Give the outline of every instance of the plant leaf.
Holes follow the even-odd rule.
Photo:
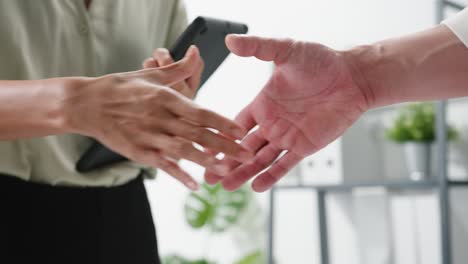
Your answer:
[[[192,260],[187,260],[187,259],[180,256],[175,255],[171,255],[163,258],[162,261],[163,264],[217,264],[204,259],[203,259],[191,261]]]
[[[266,263],[263,252],[259,250],[252,253],[251,253],[244,257],[240,260],[234,263],[237,264],[261,264]]]
[[[411,104],[401,108],[393,126],[385,132],[388,139],[401,143],[414,141],[419,142],[433,142],[435,139],[435,112],[434,105],[430,103],[420,103],[416,104]],[[457,134],[454,128],[447,126],[448,130],[448,139],[451,140],[456,138]]]
[[[208,227],[215,232],[223,232],[238,221],[242,211],[245,209],[248,203],[250,193],[248,189],[242,188],[234,192],[228,192],[223,189],[221,185],[211,186],[205,183],[203,184],[198,192],[191,193],[188,197],[184,207],[186,219],[189,225],[197,229],[204,227]]]

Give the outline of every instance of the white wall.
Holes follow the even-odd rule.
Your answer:
[[[431,26],[434,21],[434,0],[290,0],[286,1],[272,0],[186,0],[191,19],[199,14],[241,21],[249,24],[252,34],[277,37],[291,37],[304,40],[321,42],[335,48],[342,49],[356,44],[372,42],[381,39],[415,31]],[[220,256],[220,263],[232,263],[232,259],[238,254],[229,239],[222,239],[210,250],[210,245],[206,244],[208,234],[195,232],[186,226],[183,216],[183,204],[187,191],[166,175],[161,174],[156,181],[147,184],[159,235],[160,248],[162,255],[174,252],[193,257],[202,256],[207,253],[212,256]],[[197,100],[201,104],[217,111],[229,117],[234,117],[237,112],[252,99],[266,81],[271,70],[271,65],[250,59],[230,57],[220,70],[206,85]],[[276,246],[278,263],[318,263],[317,247],[318,241],[315,236],[315,196],[302,193],[284,193],[278,200],[280,246]],[[342,218],[336,216],[341,215],[338,206],[332,204],[332,226],[336,228],[333,232],[341,236],[340,245],[354,242],[342,234],[350,232]],[[359,263],[355,257],[355,248],[345,246],[340,251],[340,260],[347,260],[346,264]],[[202,170],[192,164],[184,163],[185,167],[201,180]],[[267,209],[265,194],[258,196]]]

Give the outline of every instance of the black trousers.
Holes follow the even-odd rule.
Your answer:
[[[149,204],[143,182],[141,177],[125,185],[112,188],[86,188],[56,187],[26,182],[13,177],[0,175],[0,264],[27,263],[56,264],[159,264],[159,260],[154,226]]]

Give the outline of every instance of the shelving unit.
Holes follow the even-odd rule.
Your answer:
[[[303,185],[303,184],[283,186],[277,186],[272,189],[269,196],[270,204],[268,227],[268,264],[274,264],[274,255],[273,248],[275,240],[274,231],[275,195],[282,190],[309,190],[317,193],[317,210],[319,238],[320,244],[321,264],[330,264],[328,237],[326,196],[330,193],[343,192],[350,192],[358,188],[366,188],[377,187],[384,188],[388,190],[401,190],[405,191],[414,190],[433,190],[437,192],[440,211],[441,249],[441,255],[442,264],[452,264],[451,239],[450,203],[449,192],[450,188],[468,187],[468,181],[452,181],[448,179],[447,150],[448,152],[447,140],[446,117],[447,101],[440,101],[435,103],[437,110],[436,117],[437,143],[437,171],[438,175],[433,180],[419,181],[384,181],[364,182],[330,185]],[[451,8],[457,10],[462,10],[464,6],[454,1],[442,0],[436,0],[436,18],[438,23],[444,19],[444,13],[447,8]]]

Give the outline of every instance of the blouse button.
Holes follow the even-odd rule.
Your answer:
[[[87,35],[89,32],[89,27],[85,24],[84,23],[80,25],[79,29],[79,33],[82,35]]]

